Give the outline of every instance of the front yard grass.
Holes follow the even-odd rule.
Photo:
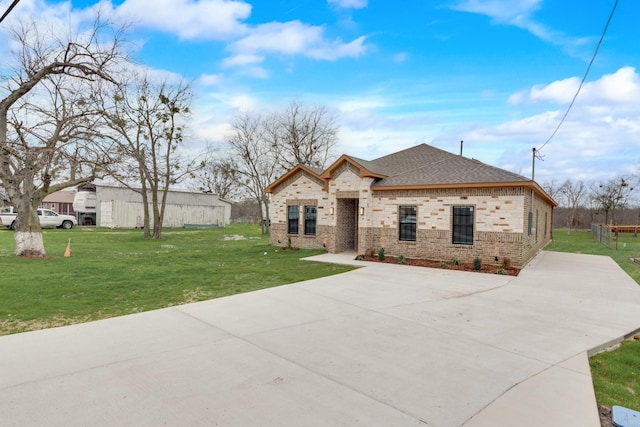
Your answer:
[[[14,256],[13,231],[0,229],[0,335],[8,334],[101,319],[241,293],[350,271],[351,267],[301,261],[305,257],[324,253],[320,250],[285,251],[270,245],[267,236],[261,236],[258,225],[236,224],[220,229],[164,229],[162,240],[143,239],[142,230],[75,228],[71,230],[43,230],[44,242],[48,257],[44,259],[25,259]],[[69,239],[71,239],[71,257],[65,259],[64,254]],[[233,240],[233,236],[241,236],[239,240]]]
[[[624,342],[614,350],[593,355],[590,359],[590,364],[594,387],[598,404],[611,408],[614,404],[640,411],[640,340],[636,340]],[[554,230],[554,241],[544,249],[554,251],[603,255],[609,256],[640,285],[640,266],[630,259],[635,258],[640,258],[640,236],[634,238],[632,234],[620,234],[617,251],[613,240],[610,249],[594,239],[589,231],[573,231],[569,236],[566,230]]]

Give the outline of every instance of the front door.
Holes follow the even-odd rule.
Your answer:
[[[336,244],[336,252],[355,251],[357,250],[358,238],[358,199],[338,199],[337,204]]]

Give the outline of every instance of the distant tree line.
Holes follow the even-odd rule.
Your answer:
[[[636,197],[638,181],[638,176],[619,176],[608,180],[587,182],[580,180],[572,180],[568,179],[563,182],[559,182],[555,180],[545,181],[542,186],[548,194],[558,202],[558,206],[554,211],[554,228],[565,228],[570,232],[576,229],[588,229],[593,224],[640,224],[640,209]]]

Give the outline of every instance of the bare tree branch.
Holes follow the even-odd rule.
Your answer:
[[[0,101],[0,179],[12,204],[18,209],[16,238],[16,255],[43,257],[45,253],[36,209],[44,197],[51,192],[94,179],[102,161],[95,156],[100,151],[91,148],[101,142],[100,131],[95,119],[97,112],[94,99],[101,82],[114,83],[113,68],[126,58],[120,53],[121,32],[97,16],[90,30],[63,38],[51,32],[42,32],[32,21],[13,31],[13,38],[20,48],[13,53],[17,68],[2,90],[4,96]]]
[[[188,84],[171,85],[166,82],[156,84],[147,76],[135,75],[127,78],[111,96],[101,98],[104,122],[112,131],[108,136],[117,148],[114,153],[104,153],[118,160],[109,171],[110,176],[141,195],[144,208],[144,228],[145,236],[160,239],[167,195],[170,187],[182,181],[185,177],[190,176],[203,165],[196,160],[182,158],[178,149],[184,141],[185,126],[190,113],[189,106],[191,99],[191,93]]]

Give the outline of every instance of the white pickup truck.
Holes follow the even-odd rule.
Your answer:
[[[54,211],[48,209],[38,208],[37,213],[41,227],[55,227],[59,228],[70,229],[78,223],[74,216],[59,214]],[[14,207],[6,207],[0,209],[0,226],[5,226],[13,230],[15,229],[15,222],[17,213]]]

